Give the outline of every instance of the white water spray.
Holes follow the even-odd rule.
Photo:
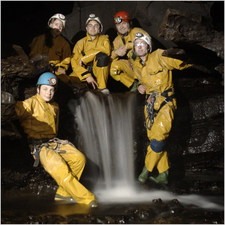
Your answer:
[[[104,96],[106,95],[97,95],[91,92],[86,92],[84,96],[80,99],[80,103],[78,104],[72,101],[70,102],[69,107],[75,114],[75,121],[78,127],[82,149],[88,159],[95,165],[98,170],[93,169],[93,176],[96,171],[100,171],[99,176],[95,183],[95,188],[94,192],[100,202],[109,202],[113,203],[120,202],[128,202],[132,203],[143,202],[150,202],[154,199],[160,198],[165,201],[175,199],[187,204],[193,204],[203,208],[209,208],[220,209],[224,207],[212,202],[205,197],[197,195],[180,195],[180,196],[164,191],[152,190],[147,192],[138,190],[135,186],[134,177],[134,161],[133,157],[134,149],[133,145],[134,117],[137,105],[136,100],[136,95],[132,93]]]
[[[91,92],[86,92],[80,103],[75,110],[76,124],[78,125],[78,129],[80,133],[80,137],[82,144],[82,150],[85,154],[100,170],[100,178],[101,186],[105,185],[104,189],[109,189],[118,186],[133,186],[134,181],[133,152],[133,116],[135,99],[135,95],[122,95],[124,96],[112,95],[107,96],[101,95],[96,95]]]

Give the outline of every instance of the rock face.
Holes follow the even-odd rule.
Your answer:
[[[203,17],[198,15],[191,14],[185,13],[181,11],[172,9],[168,9],[165,15],[159,28],[159,37],[163,37],[166,40],[170,40],[176,42],[186,42],[190,43],[197,44],[214,52],[216,52],[217,56],[223,59],[224,57],[224,47],[223,43],[224,37],[223,33],[215,30],[209,23],[205,22]]]

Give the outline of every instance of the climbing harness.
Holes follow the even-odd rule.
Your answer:
[[[146,107],[147,115],[145,121],[145,126],[147,129],[151,129],[152,126],[154,121],[154,117],[156,116],[154,109],[154,105],[156,98],[156,93],[154,92],[148,95],[146,95]]]
[[[145,127],[150,130],[154,122],[154,119],[162,107],[169,102],[171,102],[174,97],[175,99],[175,95],[173,94],[170,96],[168,96],[169,91],[170,92],[173,92],[173,90],[174,89],[170,88],[168,89],[162,93],[159,93],[153,92],[150,94],[146,95],[146,107],[147,115],[145,119]],[[154,108],[154,104],[157,96],[159,96],[160,95],[166,98],[164,100],[161,104],[158,110],[155,110]]]
[[[33,165],[33,167],[37,167],[38,166],[40,161],[39,154],[42,148],[45,147],[54,151],[58,153],[63,154],[67,152],[64,150],[60,150],[60,145],[64,145],[68,144],[74,147],[74,145],[70,142],[67,140],[61,140],[57,138],[52,138],[54,139],[29,139],[28,142],[31,149],[31,154],[34,155],[35,161]],[[51,144],[51,143],[55,143],[56,145],[54,148]]]

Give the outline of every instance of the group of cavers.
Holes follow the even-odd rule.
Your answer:
[[[171,129],[175,111],[177,106],[173,88],[172,69],[182,70],[192,65],[183,61],[165,56],[163,49],[152,50],[152,40],[149,34],[141,28],[133,27],[130,15],[124,11],[119,11],[114,16],[114,23],[117,31],[117,35],[111,45],[108,35],[103,35],[103,25],[99,17],[91,13],[86,21],[86,36],[77,41],[71,54],[70,45],[61,34],[66,22],[65,15],[58,13],[52,16],[48,22],[49,29],[47,33],[35,37],[31,43],[29,57],[34,57],[38,54],[47,55],[49,60],[49,71],[41,74],[37,82],[37,94],[22,101],[17,101],[15,105],[16,116],[24,130],[34,159],[34,166],[42,165],[45,170],[56,182],[58,186],[54,200],[85,204],[91,207],[98,207],[97,197],[79,181],[86,163],[85,155],[74,146],[70,141],[57,138],[59,118],[59,106],[54,100],[55,89],[59,79],[72,86],[74,77],[82,82],[87,82],[89,87],[98,90],[106,95],[110,94],[107,84],[108,75],[134,92],[145,95],[146,103],[144,107],[145,123],[149,142],[146,153],[144,167],[137,179],[140,183],[144,183],[148,180],[158,184],[167,185],[170,165],[165,143]],[[153,176],[153,169],[158,170],[158,176]],[[68,67],[72,67],[72,73],[67,74]]]

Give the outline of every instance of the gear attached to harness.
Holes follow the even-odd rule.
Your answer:
[[[171,102],[174,97],[175,99],[175,94],[173,94],[170,96],[168,96],[169,91],[170,92],[173,92],[173,88],[170,88],[168,89],[162,93],[161,94],[154,92],[148,95],[146,95],[146,107],[147,115],[145,121],[145,127],[150,130],[154,122],[154,119],[162,107],[169,102]],[[155,110],[154,108],[154,104],[157,96],[159,96],[160,95],[166,98],[164,100],[161,104],[158,110]]]
[[[52,138],[54,139],[29,139],[28,142],[31,150],[31,154],[34,155],[35,161],[33,165],[33,167],[37,167],[38,166],[40,161],[39,154],[42,148],[45,147],[49,149],[54,150],[56,152],[62,154],[67,152],[63,150],[60,150],[60,145],[63,145],[68,144],[74,146],[72,143],[67,140],[61,140],[57,138]],[[56,146],[54,147],[51,145],[50,144],[52,143],[56,143]]]

